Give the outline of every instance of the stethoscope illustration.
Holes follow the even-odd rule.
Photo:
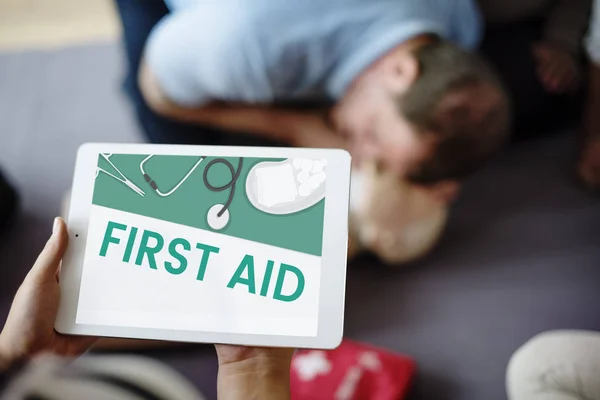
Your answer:
[[[112,167],[118,174],[120,176],[117,176],[99,167],[97,167],[95,176],[98,177],[99,173],[102,172],[122,183],[129,187],[132,190],[139,195],[143,197],[145,196],[145,192],[142,190],[132,182],[114,165],[110,159],[110,157],[113,155],[109,153],[101,153],[100,156],[104,158]]]
[[[204,157],[200,157],[198,160],[185,176],[169,191],[167,193],[163,193],[157,186],[157,185],[152,179],[145,171],[144,166],[148,160],[155,155],[148,155],[140,164],[140,170],[143,176],[146,181],[157,194],[162,197],[167,197],[173,194],[189,177],[200,164],[204,159]]]
[[[219,192],[230,189],[229,195],[227,200],[224,205],[217,203],[210,208],[207,214],[207,221],[210,227],[215,230],[222,230],[228,223],[230,218],[229,209],[235,194],[236,184],[242,170],[243,162],[243,157],[240,157],[237,168],[234,168],[233,164],[227,160],[222,158],[213,159],[206,165],[203,175],[203,182],[208,189],[215,192]],[[181,180],[171,189],[167,192],[163,192],[149,174],[145,171],[145,164],[155,155],[149,155],[140,162],[140,170],[144,178],[151,188],[161,197],[168,197],[175,193],[191,175],[206,157],[200,157]],[[122,173],[114,164],[110,159],[113,154],[100,154],[112,167],[118,173],[119,177],[97,166],[96,177],[102,172],[124,184],[140,196],[145,197],[145,192],[137,186]],[[223,164],[231,171],[232,178],[229,182],[221,186],[215,186],[210,183],[208,177],[211,167],[218,164]]]
[[[227,160],[222,158],[213,159],[206,165],[203,175],[203,182],[208,189],[215,192],[219,192],[230,189],[229,195],[227,200],[224,205],[217,203],[210,208],[207,215],[207,221],[210,227],[215,230],[221,230],[228,224],[230,217],[229,208],[233,200],[237,181],[241,173],[243,164],[243,157],[240,157],[237,168],[234,168],[233,164]],[[167,197],[176,192],[179,188],[190,176],[206,157],[200,157],[187,173],[172,189],[165,193],[161,191],[156,183],[149,174],[145,170],[145,164],[155,155],[148,155],[140,164],[140,170],[146,181],[157,194],[162,197]],[[221,186],[215,186],[210,183],[208,179],[208,175],[211,167],[218,164],[223,164],[231,171],[232,178],[228,183]]]

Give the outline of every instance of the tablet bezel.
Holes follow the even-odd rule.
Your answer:
[[[320,149],[298,148],[171,145],[97,143],[87,143],[79,148],[76,161],[68,219],[69,245],[63,259],[60,276],[61,299],[55,328],[58,332],[66,334],[189,342],[233,344],[256,346],[332,349],[340,344],[343,333],[348,234],[348,217],[351,163],[351,158],[348,152],[338,149]],[[320,288],[318,328],[317,336],[313,337],[206,332],[77,324],[76,318],[90,212],[92,204],[95,171],[100,153],[208,156],[231,157],[290,158],[298,157],[327,159],[328,165],[323,240],[322,271]]]

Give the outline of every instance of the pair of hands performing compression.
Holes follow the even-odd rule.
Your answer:
[[[0,373],[15,363],[24,361],[45,353],[68,357],[77,357],[87,351],[97,341],[94,337],[68,336],[57,333],[54,329],[54,323],[58,309],[60,293],[58,281],[59,265],[68,244],[68,236],[66,223],[58,217],[54,223],[52,235],[16,294],[7,321],[0,335]],[[293,349],[269,348],[253,348],[225,345],[215,345],[219,362],[218,388],[219,398],[234,399],[289,399],[289,376]]]

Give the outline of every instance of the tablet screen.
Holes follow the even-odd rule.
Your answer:
[[[93,195],[76,320],[78,324],[121,326],[126,327],[273,335],[317,336],[327,162],[323,159],[276,159],[124,154],[100,154],[98,160]]]

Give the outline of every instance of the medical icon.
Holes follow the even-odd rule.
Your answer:
[[[207,163],[204,169],[203,178],[204,185],[210,190],[214,192],[220,192],[228,189],[230,190],[228,198],[225,204],[216,204],[211,207],[207,214],[207,222],[210,227],[215,230],[221,230],[226,227],[230,219],[229,208],[233,200],[237,181],[241,173],[244,159],[240,157],[237,168],[234,167],[232,163],[223,158],[214,159]],[[166,192],[160,190],[158,185],[146,171],[145,164],[155,155],[149,155],[140,162],[140,170],[145,180],[158,195],[162,197],[167,197],[175,193],[205,159],[205,157],[200,157],[197,161],[186,174],[173,188]],[[209,182],[208,175],[212,167],[218,164],[223,164],[229,169],[232,178],[229,182],[221,186],[214,186]]]
[[[243,162],[243,157],[240,157],[237,168],[235,170],[232,163],[225,159],[221,158],[214,159],[209,162],[204,169],[203,180],[206,187],[211,191],[218,192],[229,189],[230,190],[228,198],[225,204],[214,204],[209,210],[207,216],[207,222],[212,229],[217,230],[221,230],[228,224],[230,217],[229,208],[234,197],[236,184],[242,170]],[[228,183],[221,186],[213,186],[208,179],[208,175],[210,168],[218,164],[223,164],[230,170],[232,178]]]
[[[270,215],[285,215],[295,213],[306,209],[316,204],[324,198],[326,193],[325,187],[327,159],[314,159],[296,158],[277,162],[271,161],[262,161],[252,167],[246,177],[245,188],[248,200],[257,209]],[[147,170],[148,163],[156,155],[147,155],[139,164],[139,169],[144,179],[156,194],[163,198],[173,195],[192,175],[204,161],[203,176],[203,185],[212,192],[221,192],[229,190],[228,196],[225,202],[212,205],[207,212],[206,220],[210,228],[216,231],[223,230],[229,223],[231,217],[229,209],[235,196],[238,181],[241,175],[244,162],[244,158],[240,157],[237,165],[224,158],[216,158],[209,161],[203,156],[199,156],[195,163],[175,185],[168,190],[164,190],[152,177]],[[112,166],[119,176],[99,167],[96,172],[96,177],[101,171],[124,184],[140,196],[144,197],[145,193],[122,173],[110,159],[113,154],[100,154],[104,159]],[[208,180],[211,168],[219,164],[225,166],[231,174],[231,178],[226,184],[214,185]]]
[[[162,192],[154,181],[145,171],[144,166],[150,158],[154,157],[154,155],[150,155],[140,162],[140,170],[143,176],[146,181],[157,194],[162,197],[167,197],[171,195],[178,190],[180,186],[184,183],[205,158],[201,156],[194,165],[182,179],[169,191],[165,193]]]
[[[248,174],[246,182],[246,192],[249,200],[254,207],[269,214],[282,215],[290,214],[304,210],[316,204],[325,197],[325,188],[327,160],[323,159],[319,160],[298,158],[277,162],[262,162],[254,166]]]
[[[142,190],[127,178],[113,163],[109,158],[113,155],[109,153],[101,153],[100,156],[104,158],[119,175],[119,177],[109,172],[102,168],[97,167],[95,177],[97,178],[100,172],[104,173],[109,176],[122,183],[129,187],[132,190],[139,195],[143,197],[145,196],[145,192]]]

